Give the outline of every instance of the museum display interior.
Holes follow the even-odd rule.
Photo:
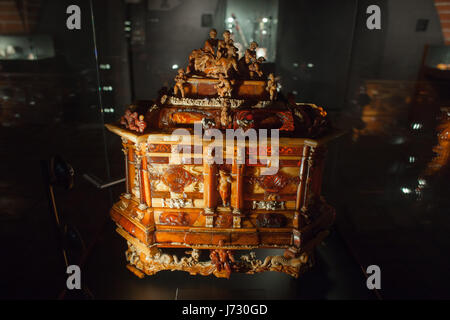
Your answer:
[[[0,237],[4,261],[1,265],[0,294],[1,299],[257,299],[449,299],[450,233],[450,3],[442,0],[313,0],[1,0],[0,5],[0,151],[2,156],[0,182]],[[207,167],[205,154],[201,166],[171,166],[163,158],[168,139],[160,137],[176,128],[191,128],[195,120],[201,120],[204,128],[280,128],[281,148],[293,153],[280,154],[282,173],[268,182],[257,177],[258,167],[242,170],[235,164]],[[186,267],[175,267],[172,262],[159,265],[146,253],[165,249],[170,254],[191,249]],[[81,266],[82,290],[67,290],[67,265]],[[373,264],[381,269],[381,289],[367,289],[368,268]],[[373,4],[380,9],[380,29],[369,27],[367,8]],[[211,258],[211,264],[191,264],[198,249]],[[209,59],[218,60],[234,56],[237,65],[208,65]],[[255,252],[240,264],[220,255],[242,257],[245,248]],[[79,21],[70,19],[73,5],[79,8]],[[207,229],[230,230],[225,238]],[[283,262],[266,264],[265,257],[278,257]],[[300,259],[300,264],[286,266],[285,259]],[[322,207],[316,215],[307,210],[311,196],[311,208]],[[218,50],[210,55],[206,39]],[[147,159],[139,148],[143,145],[151,154]],[[228,51],[226,29],[234,52]],[[311,250],[303,251],[309,240]],[[215,28],[217,39],[210,35]]]

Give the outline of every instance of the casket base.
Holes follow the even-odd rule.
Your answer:
[[[201,275],[206,276],[213,275],[219,278],[229,278],[232,273],[241,273],[252,274],[269,271],[275,271],[285,273],[296,278],[304,272],[314,265],[314,260],[313,253],[302,253],[299,257],[288,259],[283,256],[268,256],[263,260],[257,259],[248,254],[241,256],[239,260],[230,263],[228,268],[224,265],[215,264],[212,260],[206,261],[197,261],[191,256],[185,256],[180,259],[173,255],[165,253],[159,248],[156,256],[145,256],[136,247],[129,243],[129,247],[125,254],[128,262],[127,268],[140,278],[142,278],[146,275],[153,275],[160,271],[170,270],[171,271],[185,271],[192,275]]]
[[[205,261],[199,261],[200,250],[208,250],[192,248],[186,253],[187,255],[180,258],[174,254],[165,253],[161,248],[155,247],[148,248],[133,237],[127,236],[128,249],[125,254],[128,262],[127,268],[137,276],[142,279],[145,275],[153,275],[160,271],[168,270],[173,271],[185,271],[192,275],[201,275],[206,276],[213,275],[219,278],[229,278],[232,273],[241,273],[252,274],[269,271],[273,271],[285,273],[295,278],[297,278],[314,265],[314,249],[329,233],[327,230],[319,233],[316,237],[305,244],[305,250],[299,250],[296,256],[289,258],[280,255],[266,256],[263,260],[257,259],[255,254],[252,252],[241,255],[239,259],[234,259],[230,251],[224,248],[211,249],[210,254],[211,260]],[[217,253],[217,257],[226,257],[223,259],[214,259],[214,253]],[[119,228],[116,230],[123,236],[124,231]]]

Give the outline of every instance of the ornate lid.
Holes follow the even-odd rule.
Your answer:
[[[237,49],[234,45],[229,31],[225,31],[221,40],[216,39],[217,32],[212,29],[202,48],[193,50],[189,55],[186,69],[179,69],[174,79],[174,85],[171,89],[163,88],[155,101],[139,101],[129,106],[119,124],[127,129],[142,134],[150,132],[167,132],[177,128],[193,128],[195,123],[201,123],[204,129],[214,128],[219,129],[279,129],[282,136],[315,138],[321,136],[331,128],[324,109],[313,104],[295,103],[292,98],[285,98],[277,93],[279,89],[274,73],[264,74],[264,57],[257,57],[257,42],[252,42],[242,57],[238,57]]]

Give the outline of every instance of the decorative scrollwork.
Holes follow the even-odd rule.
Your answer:
[[[257,217],[257,223],[258,227],[269,228],[279,228],[285,226],[286,222],[286,217],[281,214],[267,213],[265,214],[259,214]]]
[[[177,208],[177,209],[182,208],[184,208],[188,206],[193,206],[193,202],[192,199],[172,198],[168,199],[162,199],[162,207]]]
[[[166,212],[161,214],[159,218],[160,224],[165,225],[170,225],[185,226],[189,224],[185,213],[181,212],[175,213],[170,213]]]
[[[170,191],[177,193],[182,193],[185,187],[193,183],[198,181],[199,178],[195,176],[186,170],[184,169],[182,165],[172,165],[162,174],[161,179],[162,182],[169,187]]]
[[[239,272],[251,274],[268,271],[276,271],[286,273],[296,278],[313,264],[309,253],[304,252],[297,257],[288,259],[283,256],[268,256],[263,260],[256,259],[256,254],[253,252],[241,256],[237,261],[230,250],[222,249],[214,249],[210,251],[210,261],[200,261],[200,251],[195,249],[185,252],[189,255],[181,258],[174,254],[163,253],[161,249],[153,248],[153,254],[145,254],[136,246],[128,242],[128,249],[126,252],[127,261],[138,269],[148,275],[152,275],[160,271],[167,270],[175,271],[176,270],[188,272],[193,275],[199,274],[204,276],[211,275],[215,275],[216,277],[229,278],[232,272]]]
[[[229,214],[221,214],[223,215],[218,215],[217,220],[216,218],[215,226],[219,228],[229,228],[232,226],[233,222],[233,216]]]
[[[257,183],[266,193],[277,194],[283,189],[290,183],[297,184],[299,183],[299,177],[292,177],[284,174],[280,171],[274,175],[263,175],[249,178],[249,183]]]
[[[177,106],[207,107],[215,107],[220,108],[223,104],[223,98],[205,98],[201,99],[187,98],[180,98],[172,96],[168,96],[165,102],[172,105]],[[234,99],[226,99],[229,101],[229,105],[232,109],[240,107],[246,100]],[[270,101],[260,101],[261,105],[263,106],[267,105]]]
[[[285,210],[285,203],[284,201],[278,202],[280,201],[258,201],[254,200],[252,204],[252,209],[272,210],[277,210],[277,209],[281,210]]]

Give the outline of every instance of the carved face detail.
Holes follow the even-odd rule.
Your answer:
[[[230,31],[226,30],[225,32],[224,30],[223,37],[226,42],[228,42],[230,40],[231,36],[231,35]]]
[[[194,249],[193,248],[191,255],[195,260],[198,260],[200,256],[200,252],[198,250]]]
[[[215,39],[217,35],[217,31],[215,29],[211,29],[209,33],[209,35],[211,39]]]
[[[263,214],[258,214],[256,222],[258,227],[274,228],[278,228],[283,227],[286,223],[286,218],[285,216],[281,214],[271,213],[267,213]]]
[[[181,212],[177,213],[164,212],[160,217],[160,224],[167,225],[174,225],[185,226],[189,224],[189,223],[186,218],[186,214]]]
[[[228,46],[227,51],[228,56],[230,57],[234,55],[235,53],[235,48],[234,50],[233,46]]]
[[[223,228],[228,228],[232,226],[233,221],[233,217],[230,215],[219,215],[217,218],[215,223],[216,227]]]
[[[162,182],[167,185],[172,192],[178,193],[182,193],[185,187],[197,181],[199,179],[187,171],[180,165],[176,165],[174,166],[170,166],[164,173],[161,178]]]
[[[280,172],[276,173],[278,174],[272,175],[262,175],[256,178],[257,183],[261,186],[262,189],[269,193],[278,193],[290,183],[298,183],[298,177],[290,177],[285,175]]]
[[[256,50],[258,46],[258,44],[257,43],[253,41],[253,42],[250,43],[250,49],[252,50]]]

